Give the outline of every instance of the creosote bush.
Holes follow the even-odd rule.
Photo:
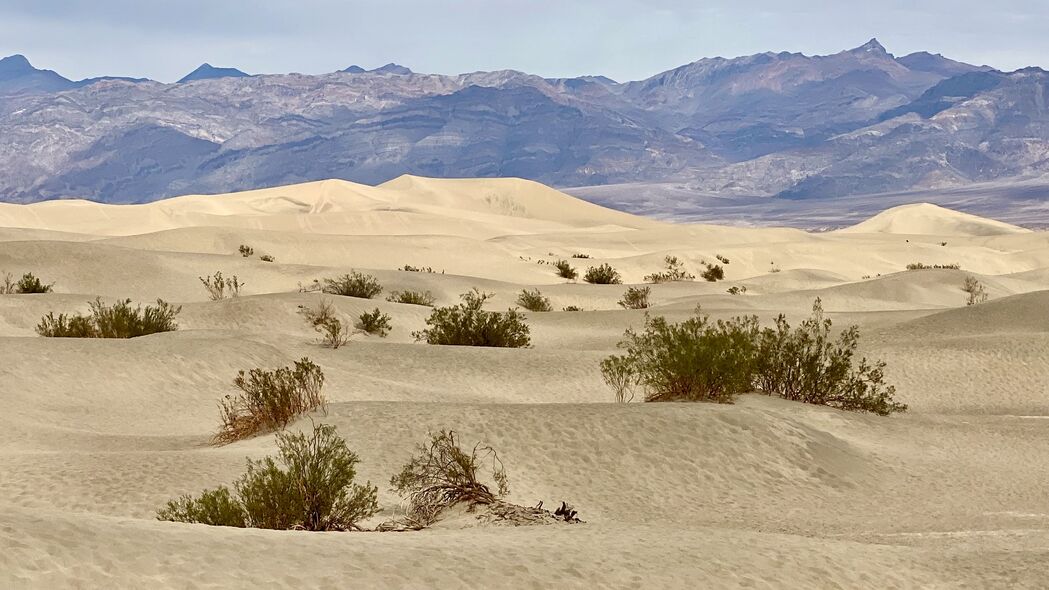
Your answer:
[[[530,311],[537,312],[547,312],[552,311],[552,306],[549,298],[543,296],[539,290],[535,289],[531,291],[525,289],[518,295],[517,302],[518,305]]]
[[[668,256],[664,259],[666,270],[662,272],[648,275],[643,279],[647,282],[654,283],[661,283],[683,281],[691,281],[695,279],[695,276],[685,271],[683,263],[675,256]]]
[[[651,287],[629,287],[617,304],[626,309],[645,309],[650,306],[649,297],[651,291]]]
[[[252,256],[254,253],[254,249],[248,245],[242,244],[238,247],[238,251],[241,255],[241,256],[246,258]]]
[[[906,265],[906,270],[918,270],[941,269],[957,270],[961,268],[959,264],[956,263],[952,264],[947,264],[939,265],[941,264],[927,265],[919,262],[917,263],[911,263]]]
[[[962,290],[968,295],[966,305],[970,306],[986,302],[988,297],[984,284],[971,275],[967,275],[964,280]]]
[[[852,325],[835,339],[830,338],[831,321],[824,318],[821,302],[818,298],[813,305],[813,315],[793,329],[781,314],[773,327],[758,331],[757,317],[751,316],[713,323],[700,314],[679,324],[670,324],[663,318],[647,318],[644,332],[628,330],[622,345],[627,354],[607,358],[601,365],[603,377],[620,402],[637,386],[644,390],[645,401],[706,401],[729,402],[738,394],[755,390],[789,399],[847,410],[885,415],[906,410],[907,406],[894,401],[895,388],[884,383],[884,363],[855,358],[859,337],[858,327]]]
[[[338,316],[332,303],[323,299],[317,308],[311,308],[299,305],[300,312],[314,329],[322,335],[323,343],[335,350],[349,342],[349,331],[346,325]]]
[[[357,523],[378,513],[377,488],[369,483],[362,485],[355,483],[358,457],[330,425],[316,425],[310,435],[303,433],[277,433],[278,457],[247,461],[247,472],[235,482],[232,491],[224,486],[202,492],[198,498],[186,495],[171,501],[157,513],[158,520],[236,527],[247,527],[284,530],[331,531],[360,530]]]
[[[708,263],[704,263],[706,270],[701,273],[701,277],[710,282],[714,282],[724,279],[724,270],[722,266],[716,264],[712,265]]]
[[[256,368],[247,373],[240,371],[233,384],[241,391],[235,395],[228,395],[220,402],[221,428],[212,441],[216,444],[226,444],[265,432],[283,430],[292,419],[319,408],[323,409],[326,403],[321,393],[324,381],[324,375],[320,368],[308,358],[303,358],[291,367],[284,367],[271,371]]]
[[[132,308],[130,299],[118,301],[109,306],[105,305],[100,297],[89,303],[91,312],[87,315],[77,314],[69,315],[61,314],[56,317],[52,312],[44,316],[36,327],[36,333],[45,337],[90,338],[132,338],[157,333],[178,330],[175,318],[181,310],[181,306],[173,306],[158,298],[156,306],[139,306]]]
[[[584,253],[576,253],[571,255],[571,258],[578,259],[588,259],[592,257],[588,254]]]
[[[403,291],[394,291],[387,297],[387,301],[404,304],[416,305],[433,307],[435,303],[435,296],[429,291],[424,292],[412,290],[405,290]]]
[[[391,318],[388,314],[382,313],[380,309],[376,308],[371,312],[362,313],[358,318],[357,327],[367,333],[384,337],[388,334],[391,329]]]
[[[391,487],[406,501],[406,519],[416,528],[428,526],[438,519],[442,511],[460,503],[477,504],[490,504],[509,493],[506,473],[497,453],[492,447],[479,442],[470,450],[463,449],[457,432],[449,430],[442,430],[435,434],[431,434],[429,444],[418,445],[417,452],[390,482]],[[491,460],[491,477],[495,484],[495,492],[479,479],[479,472],[484,463]]]
[[[747,286],[733,286],[726,290],[728,294],[735,295],[745,294],[747,291]]]
[[[199,279],[213,301],[239,297],[241,288],[245,285],[238,280],[236,274],[228,278],[223,276],[222,271],[217,271],[214,275],[206,277],[199,277]]]
[[[515,309],[511,309],[504,313],[483,311],[484,302],[493,295],[476,289],[461,295],[461,304],[434,309],[426,321],[427,329],[413,333],[414,338],[435,345],[454,345],[519,348],[530,346],[530,332],[523,315]]]
[[[8,273],[0,285],[0,294],[38,294],[51,293],[53,284],[45,284],[38,278],[31,273],[26,273],[17,281],[12,281],[11,277]]]
[[[274,262],[275,258],[271,255],[266,254],[268,255],[264,255],[260,256],[260,260],[266,262]]]
[[[380,294],[383,288],[375,277],[354,271],[354,272],[334,278],[324,278],[323,292],[335,295],[370,299]]]
[[[578,276],[578,271],[570,265],[569,261],[563,260],[559,260],[553,264],[555,266],[557,276],[570,280],[575,280]]]
[[[621,276],[613,267],[606,263],[604,263],[596,267],[589,267],[584,276],[584,281],[593,284],[621,284],[622,280]]]
[[[584,310],[579,306],[574,305],[571,305],[563,307],[563,311],[568,312],[580,312]]]

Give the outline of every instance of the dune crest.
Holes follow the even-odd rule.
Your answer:
[[[838,231],[844,233],[873,233],[940,236],[965,236],[972,237],[1027,233],[1031,230],[994,220],[945,208],[931,203],[919,203],[890,208],[858,224]]]

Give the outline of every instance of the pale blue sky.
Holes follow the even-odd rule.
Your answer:
[[[924,49],[957,59],[1006,69],[1049,64],[1049,3],[1045,0],[944,0],[855,2],[842,0],[777,1],[613,0],[364,0],[360,1],[314,0],[1,0],[0,5],[0,55],[23,53],[38,67],[52,68],[71,78],[110,75],[142,76],[172,82],[205,61],[217,66],[236,67],[254,73],[285,72],[324,73],[355,64],[373,68],[393,60],[421,72],[453,73],[510,68],[551,77],[601,73],[619,80],[639,79],[703,57],[745,55],[769,50],[824,54],[855,47],[876,36],[896,56]]]

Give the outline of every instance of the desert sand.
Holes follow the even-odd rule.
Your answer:
[[[929,205],[896,207],[846,230],[830,232],[669,224],[605,209],[522,180],[438,180],[402,177],[376,187],[330,181],[216,196],[189,196],[143,205],[115,206],[76,201],[0,206],[0,274],[32,272],[55,285],[52,294],[0,296],[0,588],[549,588],[1049,588],[1049,235]],[[312,419],[335,425],[362,459],[359,476],[379,485],[382,512],[369,525],[398,514],[400,502],[386,483],[431,429],[454,428],[468,441],[485,440],[498,449],[508,471],[511,501],[524,505],[569,501],[586,524],[515,527],[467,526],[468,518],[409,533],[321,533],[235,529],[155,521],[155,510],[172,497],[231,482],[243,471],[244,459],[273,453],[274,436],[266,435],[217,448],[207,444],[218,425],[218,404],[239,369],[284,366],[307,355],[325,370],[329,411]],[[653,285],[651,313],[684,320],[698,304],[715,318],[754,313],[767,323],[780,313],[798,321],[819,296],[837,328],[859,323],[863,354],[888,361],[887,377],[910,412],[883,418],[746,394],[735,405],[614,403],[597,365],[645,314],[616,306],[626,285],[598,286],[556,278],[550,263],[578,252],[593,258],[569,260],[580,270],[608,261],[630,284],[661,268],[664,255],[677,255],[695,275],[718,254],[729,259],[725,281]],[[439,347],[413,341],[430,309],[384,301],[390,290],[429,289],[444,306],[474,286],[497,294],[489,308],[506,309],[522,288],[540,288],[557,309],[577,304],[584,312],[526,313],[535,345],[527,350]],[[95,296],[181,303],[180,331],[126,340],[44,339],[33,332],[45,313],[84,311]],[[386,289],[376,300],[330,297],[347,320],[377,306],[394,319],[388,338],[356,334],[345,348],[327,350],[295,311],[322,298],[296,285],[352,271],[374,274]],[[197,278],[217,271],[246,283],[238,299],[211,302]],[[991,301],[968,308],[960,285],[967,274],[985,283]],[[913,262],[960,265],[962,270],[903,270]],[[434,273],[397,271],[406,264],[433,268]],[[240,243],[255,248],[250,259],[236,253]],[[745,295],[728,295],[731,286],[746,286]]]

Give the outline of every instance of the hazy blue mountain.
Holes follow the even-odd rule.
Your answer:
[[[206,62],[187,75],[180,79],[177,83],[184,83],[193,81],[226,78],[231,78],[250,77],[250,75],[244,72],[234,68],[228,68],[214,67]]]
[[[352,65],[340,71],[347,73],[356,74],[360,73],[364,73],[368,70],[356,65]]]
[[[414,73],[409,68],[393,63],[389,63],[385,65],[371,70],[369,71],[373,73],[403,75],[408,75]]]
[[[26,57],[20,55],[14,55],[0,59],[0,94],[8,94],[42,92],[54,92],[74,88],[77,83],[65,78],[53,71],[34,68]]]

